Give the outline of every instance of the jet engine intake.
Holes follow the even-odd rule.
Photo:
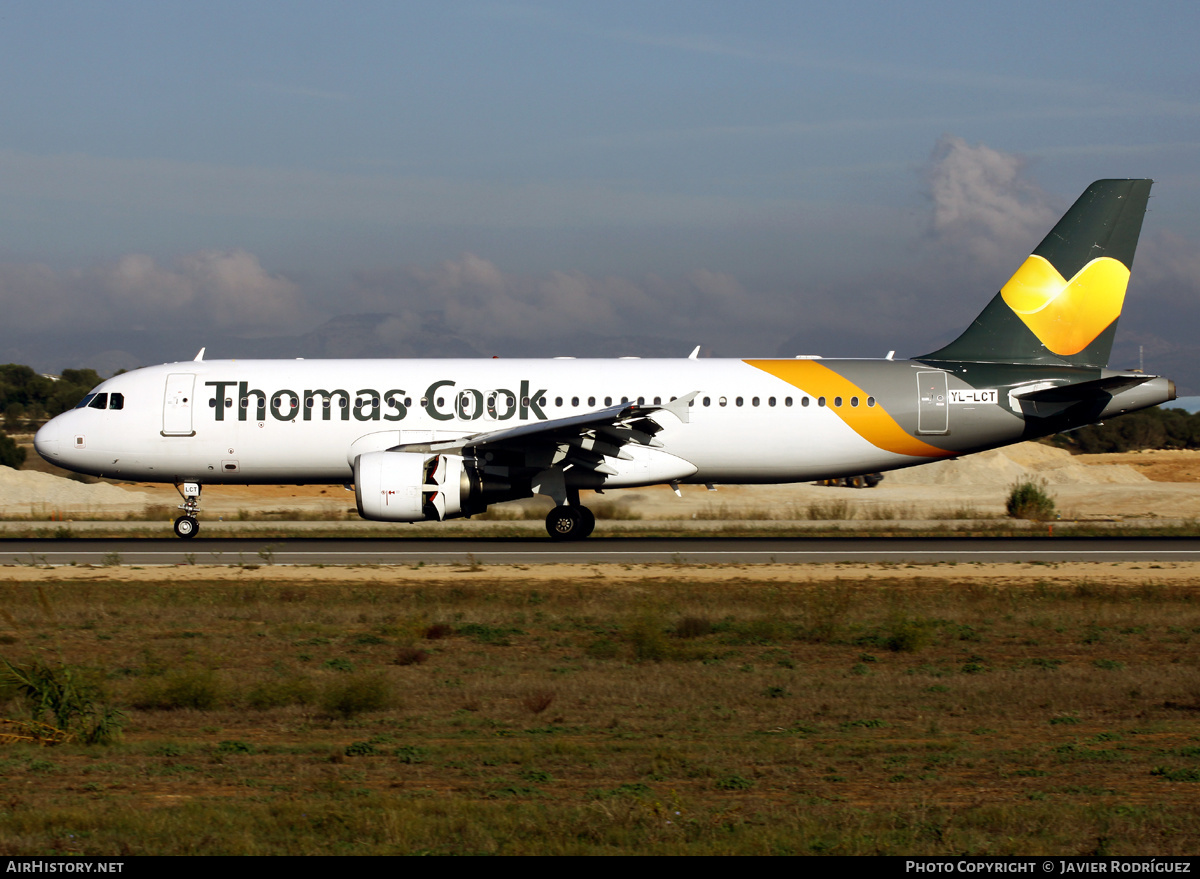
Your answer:
[[[484,512],[488,503],[504,499],[507,484],[499,486],[491,476],[484,480],[473,460],[461,456],[399,451],[372,451],[356,456],[354,463],[355,495],[359,514],[365,519],[380,521],[437,521]],[[485,488],[489,497],[485,500]]]

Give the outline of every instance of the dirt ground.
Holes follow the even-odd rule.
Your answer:
[[[1136,586],[1150,581],[1165,585],[1193,585],[1200,576],[1200,562],[1152,563],[933,563],[924,564],[852,563],[805,564],[802,568],[786,564],[740,565],[660,565],[594,564],[486,565],[365,566],[205,565],[185,566],[189,581],[210,583],[216,581],[249,583],[263,582],[343,585],[401,583],[412,586],[442,582],[451,574],[459,584],[474,579],[508,585],[598,582],[612,586],[633,584],[685,572],[688,580],[698,584],[744,581],[789,583],[858,582],[905,580],[962,584],[984,582],[996,585],[1026,585],[1033,580],[1050,585],[1073,585],[1084,581],[1103,586]],[[154,582],[162,580],[163,568],[122,566],[56,566],[52,575],[55,582]],[[45,582],[49,568],[28,566],[4,566],[4,580],[10,584]]]
[[[828,488],[809,484],[749,486],[720,485],[712,492],[701,486],[682,486],[679,498],[666,486],[619,490],[593,496],[585,491],[584,504],[608,508],[599,518],[657,520],[799,519],[823,518],[817,508],[829,509],[829,518],[891,521],[1004,517],[1006,499],[1014,478],[1044,478],[1063,520],[1200,520],[1200,451],[1156,451],[1076,456],[1040,444],[1028,443],[1006,449],[892,473],[875,489]],[[339,486],[208,486],[202,494],[202,519],[229,520],[269,513],[280,518],[356,518],[354,494]],[[118,518],[147,509],[172,519],[180,499],[173,486],[147,483],[117,484],[132,493],[130,505],[84,503],[58,513],[79,518],[104,518],[109,510]],[[493,507],[499,516],[538,518],[551,506],[543,497]],[[27,515],[38,512],[36,502],[6,506],[0,497],[0,514]],[[30,448],[25,469],[65,475],[40,459]]]
[[[1078,457],[1090,464],[1120,464],[1131,466],[1154,482],[1167,483],[1200,483],[1200,452],[1189,450],[1149,450],[1136,452],[1101,454]]]
[[[886,518],[896,520],[1003,516],[1010,483],[963,482],[958,484],[911,484],[898,474],[873,489],[830,488],[808,484],[750,486],[719,485],[713,493],[700,486],[681,486],[682,499],[665,486],[618,490],[584,499],[585,505],[609,504],[649,520],[752,518],[808,519],[810,506],[845,501],[855,519]],[[1065,519],[1200,519],[1200,451],[1151,451],[1074,457],[1072,461],[1087,466],[1125,465],[1145,476],[1147,481],[1135,483],[1106,483],[1056,484],[1048,487]],[[203,510],[206,516],[236,517],[242,510],[298,510],[308,514],[322,513],[336,516],[355,508],[354,494],[338,486],[211,486],[204,491]],[[139,483],[128,488],[151,495],[157,503],[173,505],[179,502],[173,487]],[[537,497],[498,508],[549,509],[549,501]]]

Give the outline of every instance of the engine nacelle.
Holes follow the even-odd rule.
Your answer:
[[[365,519],[385,521],[404,521],[441,520],[482,511],[486,506],[472,507],[472,483],[466,460],[460,456],[413,452],[374,451],[359,455],[354,462],[355,493],[359,514]]]

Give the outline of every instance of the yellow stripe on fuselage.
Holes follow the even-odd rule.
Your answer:
[[[1101,257],[1088,263],[1069,282],[1043,257],[1031,254],[1000,292],[1008,306],[1049,350],[1063,357],[1077,354],[1089,345],[1120,315],[1130,273],[1123,263],[1110,257]]]
[[[900,455],[937,458],[953,456],[954,452],[938,448],[915,438],[902,428],[877,400],[876,405],[872,407],[866,404],[868,393],[835,371],[812,360],[746,360],[744,362],[784,381],[814,397],[825,397],[830,405],[828,410],[840,418],[856,433],[878,448]],[[837,408],[832,405],[835,396],[843,398],[843,405]],[[850,399],[857,396],[861,403],[856,407],[850,406]],[[913,392],[915,401],[917,390],[914,384]]]

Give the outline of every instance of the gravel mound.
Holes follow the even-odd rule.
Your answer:
[[[935,462],[889,473],[886,477],[888,482],[898,485],[994,485],[1009,486],[1019,481],[1040,479],[1051,485],[1124,485],[1143,484],[1151,480],[1128,465],[1083,465],[1067,451],[1031,441],[1004,448],[967,456],[960,459]]]
[[[35,471],[19,471],[0,465],[0,514],[35,515],[52,512],[102,512],[108,510],[126,511],[143,508],[152,499],[144,493],[126,490],[106,483],[86,484],[69,479]]]

